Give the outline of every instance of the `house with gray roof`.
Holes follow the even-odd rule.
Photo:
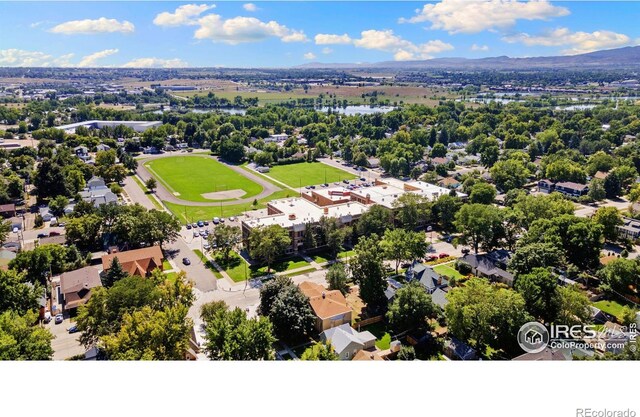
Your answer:
[[[511,257],[512,253],[509,251],[501,249],[484,254],[467,254],[460,258],[471,266],[473,274],[481,277],[485,277],[495,282],[501,282],[510,286],[513,286],[514,278],[513,274],[507,271],[507,265]]]
[[[368,331],[359,332],[354,329],[347,323],[339,326],[328,329],[321,333],[320,337],[322,341],[331,343],[334,350],[341,360],[351,360],[359,350],[374,349],[376,337]]]
[[[442,289],[447,287],[449,283],[447,279],[439,274],[430,266],[420,263],[415,262],[406,272],[405,274],[407,281],[411,281],[416,280],[424,286],[428,293],[432,294],[438,288]]]
[[[104,179],[97,177],[92,177],[87,183],[87,187],[79,193],[82,199],[87,202],[92,203],[96,208],[104,204],[117,203],[117,196],[106,185]]]
[[[433,303],[437,305],[443,310],[448,303],[448,301],[446,297],[447,292],[446,292],[439,288],[436,288],[434,292],[431,295]]]

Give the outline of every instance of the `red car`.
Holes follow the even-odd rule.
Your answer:
[[[430,255],[425,258],[426,263],[427,262],[429,262],[434,261],[438,259],[438,256],[434,255]]]
[[[440,259],[449,257],[449,254],[445,253],[440,253],[439,256]]]
[[[49,236],[60,236],[60,232],[52,231],[49,234]]]

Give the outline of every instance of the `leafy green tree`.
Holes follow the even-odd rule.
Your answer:
[[[157,187],[157,182],[154,177],[150,177],[145,183],[145,187],[149,190],[152,194]]]
[[[640,261],[621,258],[617,258],[610,262],[597,272],[597,275],[601,281],[600,287],[605,291],[612,294],[619,293],[637,296],[640,285]]]
[[[604,180],[597,178],[595,178],[591,181],[588,196],[595,201],[603,201],[606,197],[606,191],[604,185]]]
[[[449,332],[457,338],[467,341],[472,345],[484,351],[486,347],[512,354],[521,351],[519,347],[515,336],[521,326],[532,319],[525,309],[525,301],[520,294],[510,289],[503,288],[480,278],[472,278],[467,281],[465,286],[452,289],[447,295],[448,301],[445,310]]]
[[[260,288],[260,303],[258,309],[259,314],[264,315],[269,315],[273,304],[278,295],[286,288],[290,286],[294,286],[292,279],[289,277],[281,275],[277,275],[274,279],[270,280]]]
[[[150,306],[144,306],[140,309],[123,315],[121,328],[114,334],[106,335],[102,339],[104,349],[108,357],[113,360],[183,360],[189,347],[189,338],[193,323],[191,319],[187,317],[188,306],[179,305],[161,310],[154,309]]]
[[[316,342],[306,349],[303,353],[300,359],[306,361],[332,361],[339,360],[339,356],[335,353],[333,348],[330,343],[324,343]]]
[[[40,199],[62,195],[68,195],[65,179],[64,175],[60,166],[49,158],[45,158],[38,167],[33,182],[37,190]]]
[[[267,272],[269,272],[271,266],[275,260],[284,253],[286,249],[291,243],[291,239],[287,230],[278,225],[271,225],[258,227],[253,229],[249,237],[249,251],[252,258],[260,260],[267,265]]]
[[[390,324],[399,332],[410,330],[426,326],[426,318],[435,316],[438,310],[423,286],[419,282],[413,281],[399,289],[385,316]]]
[[[527,181],[531,173],[525,164],[520,159],[508,159],[503,161],[499,161],[494,164],[490,170],[491,176],[492,179],[498,188],[504,192],[507,192],[514,189],[520,189]]]
[[[557,279],[547,269],[541,268],[534,268],[530,273],[518,275],[515,282],[514,287],[524,298],[527,311],[536,318],[542,320],[546,323],[554,322],[558,315],[560,304],[558,293]]]
[[[237,308],[231,311],[219,309],[205,324],[205,330],[206,338],[205,351],[210,360],[272,360],[276,357],[273,345],[276,340],[270,320],[266,317],[248,319],[245,311]]]
[[[6,241],[11,230],[11,222],[9,221],[0,221],[0,245],[4,244]]]
[[[412,193],[404,193],[393,202],[395,210],[395,217],[405,230],[415,230],[419,225],[427,223],[431,216],[431,207],[428,199],[420,195]]]
[[[519,215],[521,220],[521,226],[527,230],[535,220],[542,219],[551,219],[555,217],[567,214],[573,214],[575,208],[573,203],[565,198],[559,193],[553,193],[549,195],[530,195],[520,194],[516,199],[513,208]]]
[[[592,218],[592,219],[603,227],[603,234],[606,240],[610,242],[618,241],[618,234],[617,227],[623,224],[623,220],[617,208],[613,207],[600,207],[595,213]]]
[[[456,226],[463,235],[464,240],[471,243],[476,254],[481,244],[488,249],[492,246],[495,237],[499,236],[502,232],[502,215],[499,208],[492,206],[480,204],[469,204],[463,205],[456,215]]]
[[[321,244],[328,247],[332,257],[334,260],[336,258],[337,254],[342,247],[346,240],[351,234],[352,230],[350,227],[343,227],[338,219],[331,217],[322,216],[319,221],[319,236],[322,243]]]
[[[103,336],[116,333],[120,328],[124,315],[129,314],[145,306],[153,305],[159,301],[161,293],[153,280],[137,276],[130,276],[117,281],[111,288],[98,287],[92,290],[92,295],[88,302],[78,308],[77,325],[81,334],[79,340],[86,347],[94,346]]]
[[[39,302],[40,298],[43,294],[43,287],[31,283],[25,280],[25,273],[19,273],[14,270],[8,270],[6,271],[0,270],[0,312],[11,310],[19,314],[24,314],[30,310],[37,310],[39,306]]]
[[[591,322],[591,312],[590,308],[591,304],[588,297],[585,294],[577,285],[569,285],[567,286],[562,286],[558,288],[558,293],[560,304],[557,318],[557,322],[568,325],[573,325],[587,323]]]
[[[424,256],[427,249],[427,244],[425,241],[424,234],[420,232],[407,231],[403,229],[394,229],[392,230],[387,230],[380,242],[380,246],[386,259],[390,259],[396,261],[396,274],[398,274],[398,270],[401,262],[405,260],[412,260]]]
[[[53,350],[51,346],[51,342],[54,337],[49,330],[39,326],[33,326],[39,315],[34,311],[30,311],[23,314],[13,311],[5,311],[0,316],[0,360],[50,360],[53,355]]]
[[[222,254],[225,263],[229,263],[230,254],[232,250],[234,250],[241,241],[241,232],[239,227],[235,226],[231,226],[224,224],[216,226],[214,233],[208,237],[208,242],[215,251]]]
[[[564,256],[562,250],[553,244],[548,242],[532,243],[518,247],[509,262],[509,270],[516,275],[524,274],[529,272],[536,268],[544,268],[548,267],[559,266],[564,263]]]
[[[637,310],[628,306],[623,306],[620,316],[621,321],[624,326],[628,326],[634,323],[636,323],[637,317]]]
[[[200,317],[206,322],[204,323],[210,322],[214,319],[217,313],[221,311],[224,312],[228,311],[228,305],[224,301],[220,300],[218,301],[212,301],[201,305],[200,310]]]
[[[455,226],[454,225],[456,215],[462,204],[460,198],[448,195],[441,195],[435,202],[433,206],[433,213],[435,218],[438,222],[443,230],[448,232],[453,230]]]
[[[344,296],[349,292],[348,277],[346,269],[344,263],[338,262],[330,266],[327,272],[326,277],[326,281],[328,282],[330,290],[339,290]]]
[[[495,188],[489,184],[481,182],[475,184],[471,187],[471,191],[469,197],[469,202],[475,204],[491,204],[495,201],[496,192]]]
[[[49,202],[49,207],[52,213],[56,216],[60,216],[64,215],[64,209],[68,204],[69,200],[64,195],[61,195],[57,196]]]
[[[398,353],[397,359],[403,361],[408,361],[417,360],[415,350],[413,346],[405,346],[403,345]]]
[[[123,269],[121,264],[117,257],[112,260],[109,270],[103,275],[102,279],[102,283],[104,287],[109,288],[113,286],[116,282],[129,276],[129,274]]]
[[[291,285],[283,288],[278,294],[273,302],[268,316],[273,324],[274,334],[281,340],[288,342],[293,342],[300,341],[311,334],[313,330],[315,321],[315,316],[312,311],[308,299],[297,286]]]
[[[362,236],[374,233],[380,235],[382,235],[388,228],[392,227],[392,212],[388,209],[380,205],[374,204],[366,212],[361,215],[356,225],[356,231],[359,236]]]
[[[362,237],[354,249],[355,254],[350,261],[350,266],[354,282],[359,285],[359,292],[360,297],[372,310],[383,305],[386,301],[385,291],[387,286],[385,279],[382,251],[379,242],[379,237],[373,234],[368,237]]]

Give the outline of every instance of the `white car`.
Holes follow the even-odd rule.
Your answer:
[[[210,248],[210,246],[208,242],[206,242],[203,244],[203,248],[206,250],[209,250]]]
[[[55,316],[55,321],[54,319],[55,324],[59,324],[63,322],[64,319],[63,314],[60,313]]]
[[[229,216],[229,221],[233,222],[234,221],[237,219],[233,216],[231,216],[230,218]]]

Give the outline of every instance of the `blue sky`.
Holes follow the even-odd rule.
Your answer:
[[[472,58],[503,55],[514,57],[573,54],[640,44],[640,29],[636,22],[640,16],[640,4],[633,2],[567,2],[494,0],[482,1],[458,0],[442,0],[438,2],[337,2],[181,2],[127,1],[105,2],[0,2],[4,22],[0,29],[0,66],[45,66],[214,67],[281,67],[313,62],[369,62],[424,59],[455,56]]]

